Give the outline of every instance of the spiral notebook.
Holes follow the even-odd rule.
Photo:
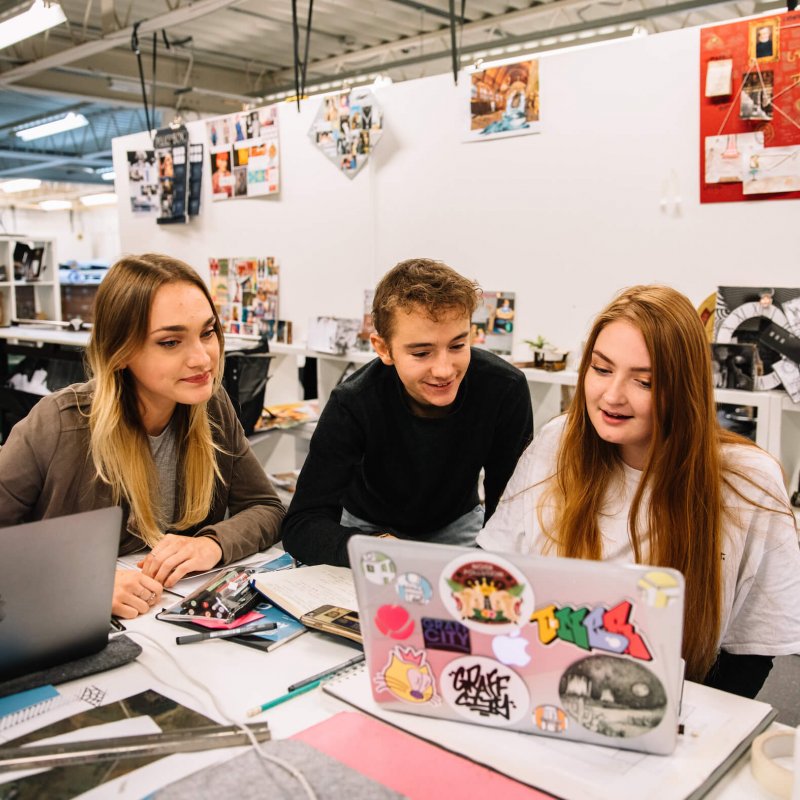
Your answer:
[[[537,558],[429,543],[355,535],[348,542],[372,694],[376,704],[397,711],[542,736],[657,754],[670,754],[676,746],[682,677],[683,576],[673,569],[561,558]]]
[[[0,697],[0,732],[33,718],[50,710],[64,698],[52,685],[46,685],[4,697]]]

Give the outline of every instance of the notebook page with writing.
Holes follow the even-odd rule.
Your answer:
[[[323,605],[327,604],[357,611],[357,602],[352,572],[349,568],[326,565],[313,566],[268,573],[257,573],[253,576],[252,585],[273,602],[298,619],[303,615]]]
[[[631,751],[535,736],[519,732],[481,727],[470,724],[386,710],[373,701],[368,672],[363,667],[322,685],[327,693],[399,728],[531,786],[569,800],[617,800],[621,797],[657,797],[661,800],[682,800],[702,797],[736,761],[752,739],[774,719],[775,711],[767,704],[686,682],[681,718],[685,729],[672,756],[650,755]]]

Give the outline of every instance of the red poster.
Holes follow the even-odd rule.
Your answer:
[[[700,45],[700,199],[702,203],[750,200],[800,198],[800,190],[747,194],[737,172],[748,174],[748,163],[757,167],[758,159],[748,162],[748,147],[773,148],[800,145],[800,11],[701,29]]]

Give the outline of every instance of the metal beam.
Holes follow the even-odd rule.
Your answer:
[[[389,1],[430,15],[439,17],[447,20],[449,25],[450,16],[449,12],[426,4],[415,0],[391,0]],[[465,22],[468,21],[465,17]]]
[[[10,85],[41,72],[101,53],[122,45],[128,45],[133,31],[132,25],[97,40],[85,43],[23,65],[0,74],[0,85]],[[179,25],[235,4],[242,0],[201,0],[191,5],[180,7],[167,13],[141,22],[137,30],[140,35]]]
[[[637,10],[620,15],[532,31],[524,34],[496,39],[490,43],[481,42],[460,46],[459,51],[463,56],[497,48],[503,48],[518,44],[523,45],[532,40],[550,38],[608,26],[617,26],[627,23],[695,10],[705,7],[730,3],[731,0],[685,0],[671,5]],[[377,71],[385,72],[427,62],[450,58],[450,49],[440,49],[402,59],[377,64],[371,68],[361,66],[351,70],[319,75],[309,81],[308,89],[312,89],[316,84],[361,77],[367,72]],[[293,83],[288,82],[269,90],[267,99],[279,93],[293,91]],[[536,52],[566,47],[564,42],[556,42],[552,45],[536,47]],[[601,41],[611,38],[618,38],[618,33],[605,36],[592,37],[592,41]],[[584,7],[586,0],[568,1],[571,5]],[[309,69],[318,72],[318,63],[309,63]],[[381,47],[358,52],[362,54],[384,49]],[[445,37],[446,31],[440,31],[437,36],[440,41]],[[547,6],[558,5],[563,8],[560,3],[551,3]],[[328,63],[339,59],[327,59]]]

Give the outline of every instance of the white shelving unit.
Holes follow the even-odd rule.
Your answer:
[[[0,239],[0,266],[4,267],[5,274],[4,279],[0,281],[0,307],[2,311],[2,325],[9,325],[11,320],[27,316],[32,311],[35,318],[61,320],[60,286],[59,286],[55,254],[55,245],[53,240],[21,235],[2,235]],[[14,269],[14,249],[19,242],[32,246],[45,248],[38,280],[28,280],[15,278]]]
[[[798,470],[800,466],[800,404],[795,404],[785,392],[776,390],[772,391],[757,392],[729,389],[715,389],[715,397],[717,402],[742,406],[749,406],[757,408],[756,443],[776,457],[783,466],[789,486],[796,488]],[[547,372],[541,369],[522,369],[528,381],[534,410],[535,425],[537,430],[550,419],[561,413],[561,387],[576,386],[578,375],[576,371]]]

